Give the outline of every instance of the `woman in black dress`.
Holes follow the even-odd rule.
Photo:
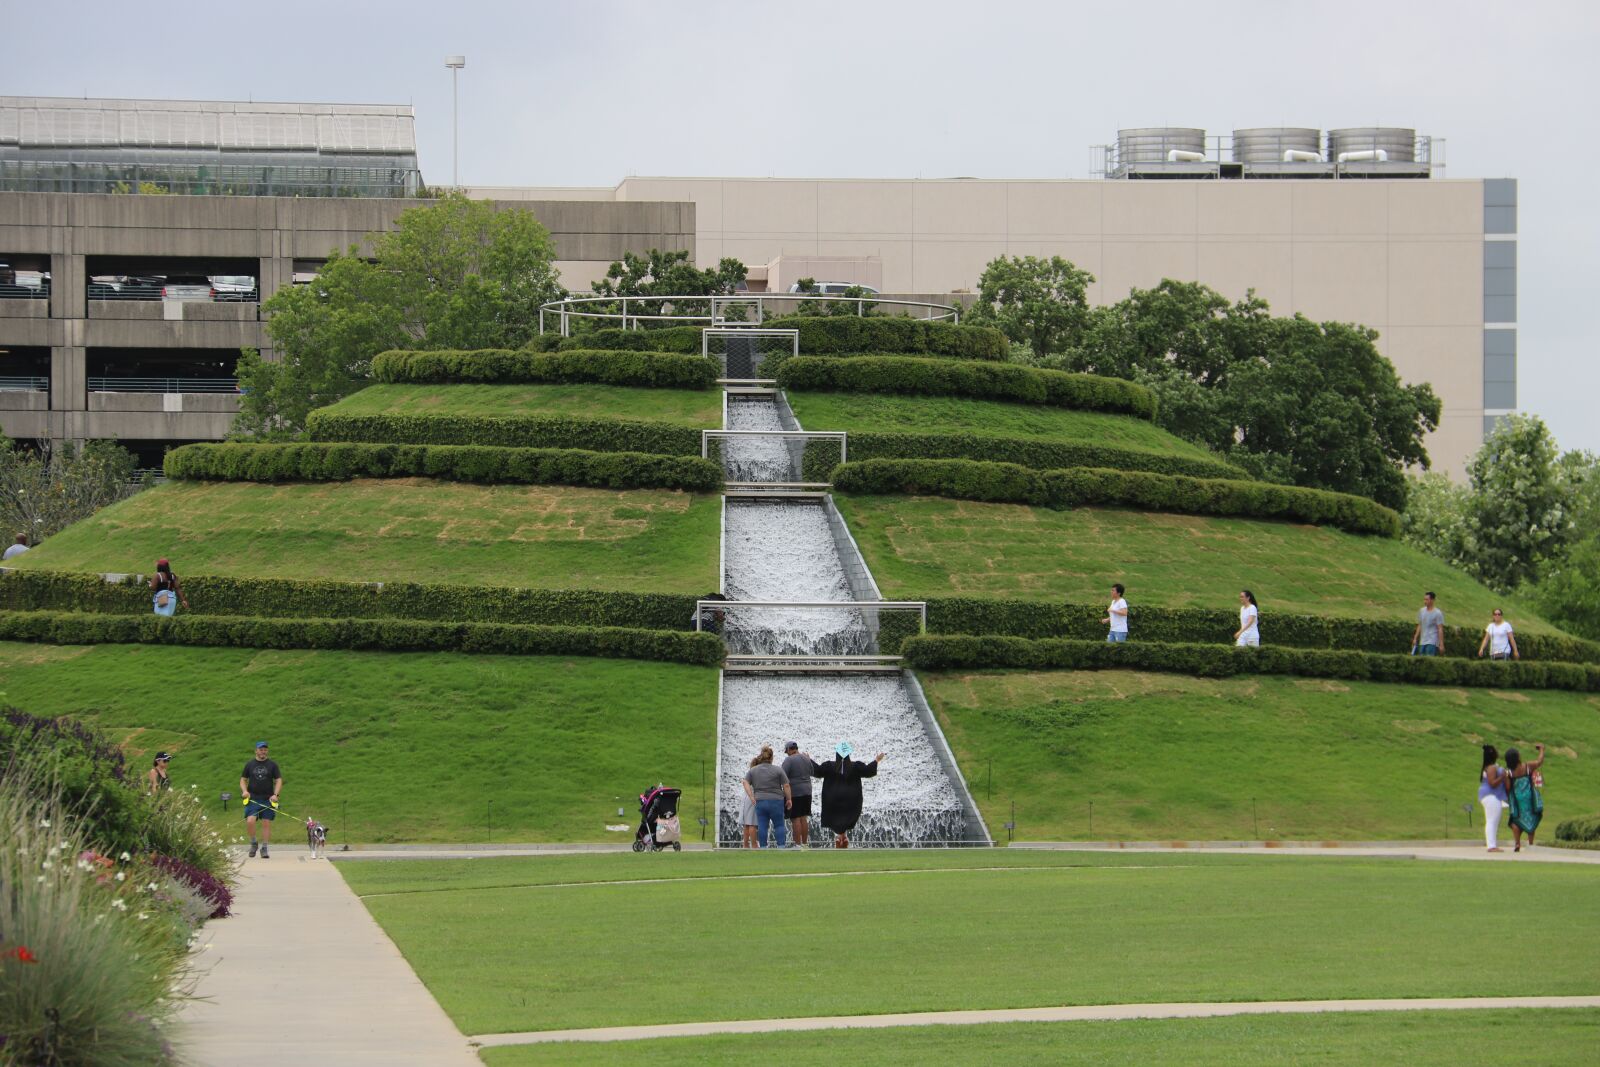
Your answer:
[[[848,741],[841,741],[836,747],[835,758],[817,765],[814,774],[823,781],[821,823],[835,834],[835,848],[848,848],[848,833],[856,826],[862,812],[863,802],[862,779],[876,776],[879,764],[886,755],[880,751],[871,763],[863,763],[850,759],[854,749]]]

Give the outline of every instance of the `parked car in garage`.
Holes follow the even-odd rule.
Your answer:
[[[209,280],[217,301],[227,301],[246,302],[258,300],[258,293],[256,279],[250,276],[210,276]]]
[[[161,290],[161,299],[166,300],[191,301],[210,301],[215,298],[216,292],[209,278],[205,276],[172,275],[165,278]]]

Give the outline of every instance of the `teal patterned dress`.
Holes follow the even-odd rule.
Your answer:
[[[1531,775],[1524,775],[1511,780],[1509,808],[1511,824],[1526,833],[1533,834],[1542,820],[1543,802],[1535,786]]]

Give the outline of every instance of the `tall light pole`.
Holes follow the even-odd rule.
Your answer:
[[[459,189],[459,111],[458,82],[459,70],[465,66],[465,57],[461,55],[451,55],[446,57],[445,64],[452,72],[452,91],[453,103],[452,110],[453,132],[453,186]]]

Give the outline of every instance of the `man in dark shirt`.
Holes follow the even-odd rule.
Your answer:
[[[264,859],[269,858],[270,829],[283,781],[278,765],[269,758],[268,743],[264,740],[257,742],[254,757],[245,764],[240,781],[240,793],[247,798],[244,809],[250,840],[249,857],[257,856],[257,822],[261,822],[260,856]]]
[[[808,754],[801,751],[796,740],[786,743],[782,769],[788,777],[792,794],[792,803],[788,813],[791,821],[793,842],[796,847],[805,848],[809,843],[809,818],[812,812],[813,780],[817,766]]]

